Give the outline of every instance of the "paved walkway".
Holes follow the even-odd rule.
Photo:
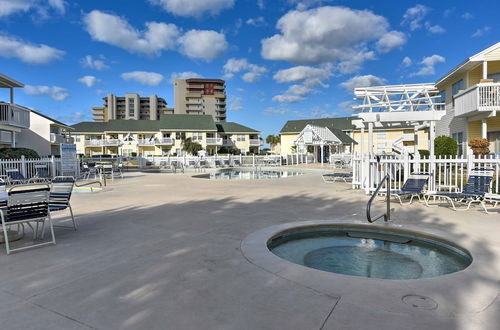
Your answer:
[[[386,307],[402,299],[392,295],[390,280],[376,287],[380,292],[378,299],[368,298],[354,284],[350,289],[358,299],[343,301],[343,288],[333,279],[330,291],[325,292],[300,284],[290,276],[277,276],[246,261],[240,250],[241,241],[253,232],[272,225],[294,221],[363,219],[367,197],[345,184],[325,184],[317,173],[277,180],[249,181],[213,181],[191,177],[191,174],[129,173],[124,180],[115,180],[108,191],[91,194],[75,194],[72,203],[80,225],[79,231],[56,229],[57,245],[27,251],[8,256],[0,250],[0,315],[1,329],[303,329],[496,329],[500,323],[500,304],[498,300],[500,265],[500,215],[486,215],[478,211],[460,213],[441,208],[430,208],[417,204],[403,208],[396,206],[395,223],[447,233],[447,238],[468,246],[474,256],[479,256],[484,263],[478,263],[482,276],[472,277],[449,298],[446,287],[441,286],[429,293],[441,304],[437,310],[419,310],[403,304],[396,310]],[[408,294],[416,290],[408,287]]]

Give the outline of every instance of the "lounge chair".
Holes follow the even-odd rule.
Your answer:
[[[352,173],[343,173],[337,172],[339,173],[332,173],[324,174],[322,175],[324,182],[328,183],[332,183],[337,181],[340,180],[345,181],[343,182],[347,183],[350,181],[352,181]]]
[[[227,167],[231,166],[230,165],[230,161],[227,159],[225,159],[222,161],[224,166]]]
[[[220,160],[214,160],[214,166],[217,167],[223,167],[223,166]]]
[[[28,181],[20,172],[17,168],[13,168],[15,169],[7,169],[6,172],[7,177],[9,185],[22,184],[26,183]]]
[[[37,164],[38,165],[34,165],[35,169],[35,176],[30,179],[29,182],[50,182],[52,179],[49,169],[47,165]]]
[[[240,160],[238,159],[233,159],[233,166],[237,167],[241,167],[242,166]]]
[[[412,203],[414,197],[416,197],[420,200],[420,196],[423,192],[423,190],[429,179],[429,174],[425,174],[410,174],[408,178],[403,185],[400,190],[390,190],[390,197],[396,197],[399,201],[401,205],[405,205],[408,205]],[[403,204],[402,199],[405,197],[410,197],[410,202]],[[384,194],[384,191],[382,189],[381,194]]]
[[[493,175],[493,169],[474,169],[471,170],[466,184],[461,192],[437,192],[427,193],[425,200],[427,206],[437,206],[429,204],[430,198],[439,199],[443,199],[450,203],[454,211],[464,211],[469,209],[472,203],[479,203],[487,213],[488,211],[485,202],[485,195],[489,190]],[[466,204],[466,208],[457,208],[456,204]]]
[[[54,178],[50,187],[50,193],[49,206],[50,212],[55,212],[64,210],[69,209],[71,217],[73,224],[71,227],[62,225],[54,225],[54,227],[71,228],[77,231],[77,224],[73,214],[72,208],[70,202],[70,200],[75,182],[74,178],[70,176],[59,176]]]
[[[0,208],[0,214],[5,243],[6,252],[9,254],[14,251],[18,251],[27,249],[56,243],[55,236],[49,209],[49,199],[50,189],[48,184],[38,184],[36,185],[11,187],[7,193],[7,205]],[[34,244],[17,248],[11,248],[9,240],[9,232],[8,228],[13,225],[22,225],[27,224],[33,230]],[[47,242],[35,243],[38,238],[38,226],[41,222],[43,228],[46,221],[48,221],[52,239]],[[36,224],[35,229],[32,225],[32,222]],[[42,239],[43,237],[43,229],[42,230]]]

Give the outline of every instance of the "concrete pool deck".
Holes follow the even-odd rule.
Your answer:
[[[123,180],[115,179],[108,190],[96,193],[74,194],[72,204],[80,226],[78,232],[56,228],[57,245],[30,250],[7,256],[0,245],[0,316],[4,329],[497,329],[500,322],[500,214],[487,215],[477,209],[466,212],[457,212],[444,208],[428,208],[418,202],[404,208],[395,203],[394,225],[439,235],[469,249],[474,258],[472,272],[456,273],[439,278],[410,281],[396,281],[353,278],[310,269],[306,278],[292,267],[275,271],[248,260],[241,251],[241,244],[250,235],[266,228],[291,222],[311,220],[366,223],[364,214],[367,196],[343,183],[325,184],[319,173],[274,180],[210,180],[191,178],[195,173],[176,174],[128,172]],[[436,309],[415,308],[402,301],[404,295],[423,295],[439,303]],[[55,213],[56,219],[67,217]],[[376,207],[384,208],[380,201]]]

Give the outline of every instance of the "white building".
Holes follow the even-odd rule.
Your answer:
[[[13,79],[2,74],[0,74],[0,148],[11,147],[16,147],[19,133],[24,129],[30,127],[30,109],[21,106],[14,103],[14,88],[21,88],[25,86],[23,84]],[[9,90],[8,97],[6,97],[3,92],[7,89]]]

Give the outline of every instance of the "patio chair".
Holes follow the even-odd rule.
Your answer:
[[[425,200],[427,206],[437,206],[435,205],[430,205],[429,201],[432,196],[435,199],[443,199],[450,203],[454,211],[464,211],[469,209],[472,203],[478,203],[483,207],[486,212],[488,212],[485,202],[485,195],[488,191],[493,177],[493,169],[481,169],[477,168],[470,171],[466,184],[461,192],[436,192],[426,193],[427,197]],[[466,208],[457,208],[455,204],[465,204]]]
[[[414,173],[416,174],[410,174],[408,178],[403,185],[400,190],[390,190],[390,197],[396,197],[399,201],[401,205],[405,205],[409,205],[412,203],[414,196],[421,200],[420,196],[423,192],[425,186],[428,182],[430,175],[422,173],[420,174]],[[410,202],[403,204],[402,199],[405,197],[410,197]],[[381,190],[381,194],[385,193]]]
[[[101,168],[101,175],[102,177],[107,179],[109,178],[113,180],[114,180],[114,176],[113,174],[114,170],[113,169],[113,165],[111,164],[104,164]]]
[[[224,159],[222,162],[223,166],[228,167],[230,166],[230,161],[228,159]]]
[[[238,159],[233,159],[233,166],[237,167],[241,167],[242,166],[240,160]]]
[[[122,180],[123,178],[123,163],[119,163],[116,167],[113,167],[113,176],[120,177]]]
[[[174,172],[177,172],[178,169],[182,171],[184,174],[184,165],[179,161],[174,161],[176,160],[170,162],[170,163],[173,168]]]
[[[50,182],[52,179],[49,169],[47,165],[40,164],[36,164],[35,166],[34,164],[35,172],[35,176],[28,181],[29,182]]]
[[[6,249],[7,254],[16,251],[52,244],[56,244],[53,226],[49,208],[49,199],[50,189],[48,184],[38,184],[36,185],[11,187],[7,193],[7,205],[0,209],[0,214]],[[10,248],[9,235],[9,227],[13,225],[22,225],[27,224],[33,231],[34,242],[32,245],[15,248]],[[38,238],[38,225],[42,222],[42,239],[44,224],[48,221],[52,239],[46,242],[35,243]],[[36,222],[36,229],[31,225]]]
[[[214,160],[214,166],[217,167],[223,167],[222,162],[219,160]]]
[[[71,197],[73,189],[75,183],[75,179],[70,176],[58,176],[53,179],[50,188],[50,193],[49,206],[50,212],[55,212],[64,210],[69,209],[71,217],[74,226],[54,225],[54,227],[71,228],[77,231],[77,223],[74,216],[70,202]]]
[[[322,177],[325,183],[331,183],[336,182],[339,180],[343,181],[348,184],[350,179],[352,182],[352,173],[342,173],[338,172],[336,173],[331,173],[323,174]]]
[[[489,208],[485,208],[485,212],[488,214],[492,213],[490,212],[492,208],[495,209],[500,203],[500,194],[485,194],[484,198],[484,202],[493,204],[493,206]]]
[[[9,185],[22,184],[23,184],[27,182],[27,180],[24,176],[24,175],[20,173],[20,171],[16,168],[12,168],[14,169],[7,169],[6,172],[7,177]]]

